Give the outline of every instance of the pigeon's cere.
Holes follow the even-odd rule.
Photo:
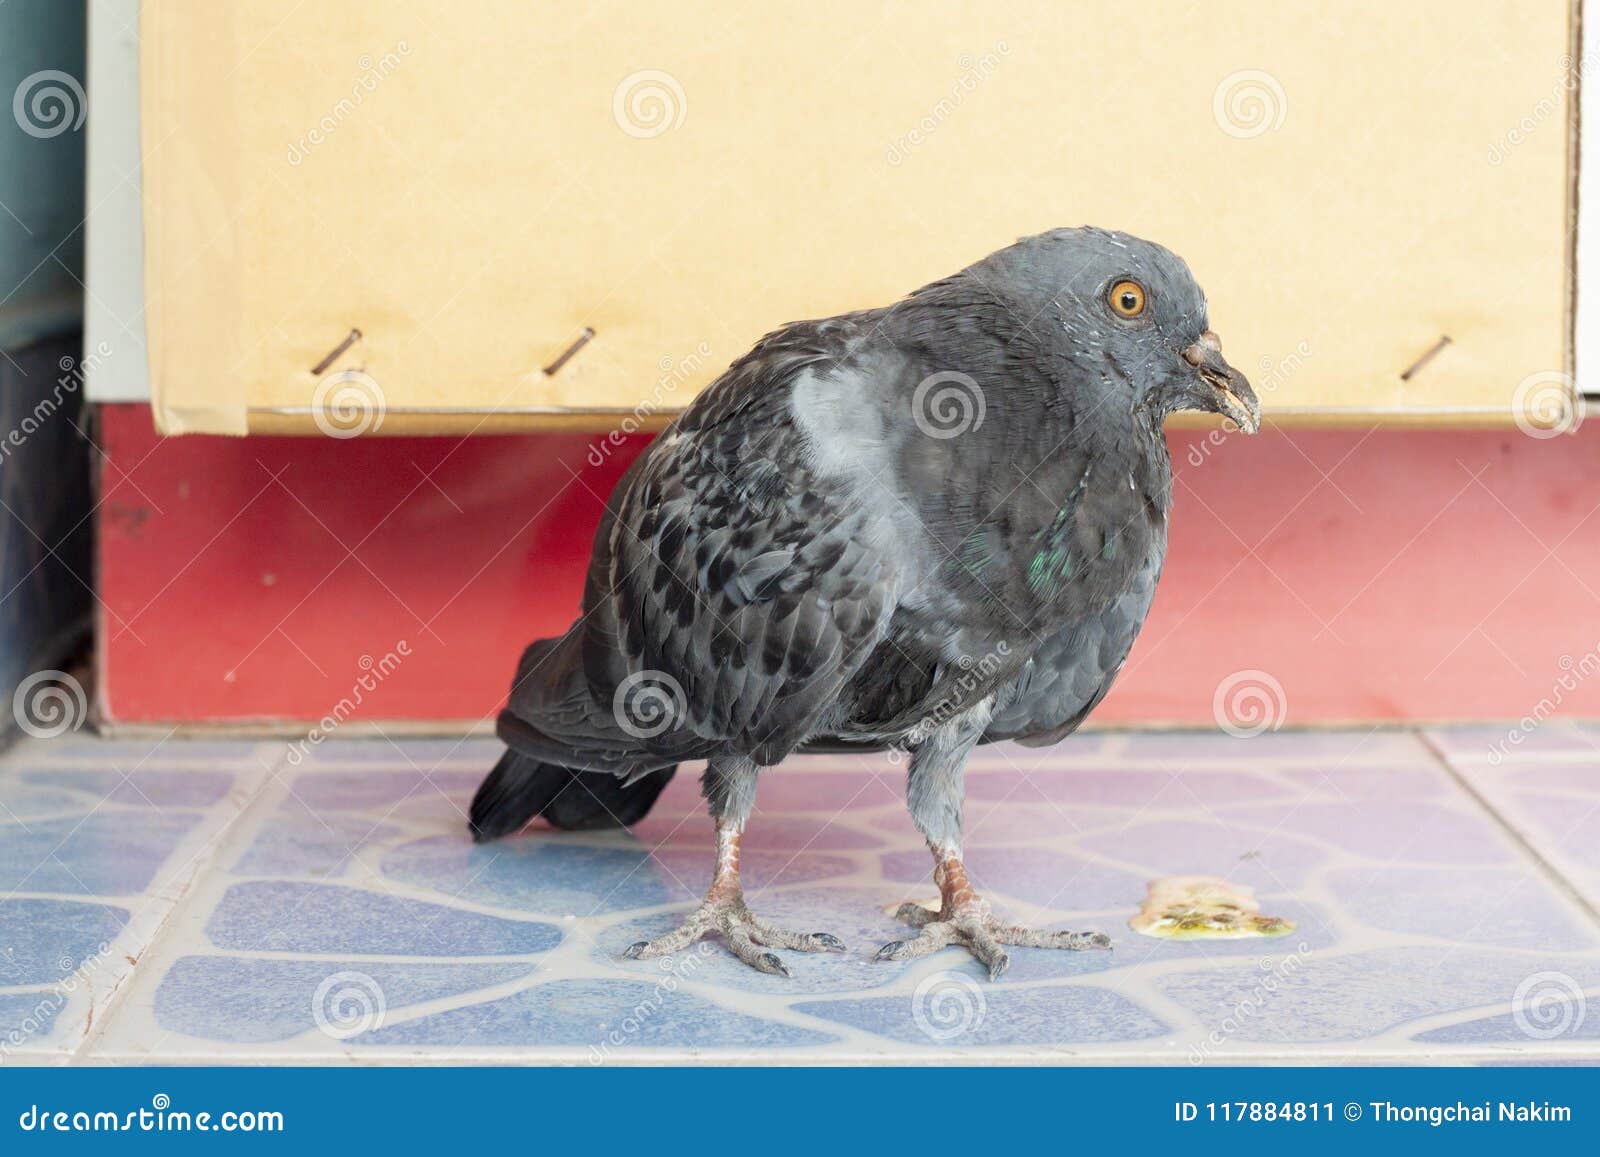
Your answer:
[[[616,487],[597,533],[580,616],[564,637],[535,641],[523,654],[498,731],[509,748],[476,795],[470,819],[480,841],[514,833],[537,815],[564,829],[628,825],[643,817],[682,760],[708,760],[702,783],[719,838],[711,892],[676,932],[628,949],[639,958],[675,951],[716,930],[738,958],[765,972],[788,972],[772,948],[812,951],[842,948],[833,936],[776,929],[746,908],[739,880],[740,841],[761,772],[798,750],[909,751],[909,812],[932,850],[942,910],[901,909],[918,933],[879,952],[899,960],[962,944],[999,975],[1009,944],[1082,950],[1110,944],[1102,934],[1034,931],[997,920],[969,881],[962,857],[963,766],[975,745],[1003,740],[1050,745],[1074,731],[1109,690],[1147,614],[1164,558],[1172,480],[1162,421],[1175,410],[1211,411],[1254,433],[1260,409],[1246,379],[1224,360],[1202,294],[1182,260],[1160,246],[1121,233],[1063,228],[1023,240],[886,308],[790,325],[759,341],[650,445]]]

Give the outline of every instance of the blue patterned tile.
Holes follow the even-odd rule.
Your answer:
[[[796,769],[781,767],[762,774],[757,793],[757,805],[761,810],[772,813],[803,811],[826,813],[831,816],[843,809],[862,809],[889,804],[904,806],[904,773],[886,767],[880,774],[848,774],[802,770],[807,764],[802,760]]]
[[[1087,1044],[1136,1042],[1168,1035],[1168,1026],[1127,997],[1090,985],[1064,985],[1018,989],[990,986],[963,973],[931,973],[912,994],[889,997],[800,1002],[794,1010],[906,1044],[958,1049],[1004,1046],[1040,1046],[1059,1050]]]
[[[1592,799],[1579,799],[1515,792],[1512,797],[1522,813],[1537,824],[1537,829],[1533,834],[1537,845],[1558,850],[1581,871],[1600,872],[1600,776],[1595,776]]]
[[[1539,1007],[1524,1005],[1520,1012],[1512,1010],[1421,1033],[1411,1038],[1420,1042],[1480,1045],[1509,1044],[1535,1048],[1581,1042],[1600,1042],[1600,1000],[1575,994],[1576,999],[1566,999]],[[1600,1058],[1594,1058],[1587,1063],[1600,1063]]]
[[[1585,761],[1539,764],[1525,762],[1494,767],[1466,764],[1459,766],[1459,773],[1502,815],[1573,888],[1593,904],[1600,903],[1600,764]]]
[[[903,783],[906,773],[904,754],[885,752],[841,753],[803,754],[791,757],[771,770],[768,781],[774,781],[785,772],[822,772],[838,774],[861,781],[878,777],[893,783]],[[684,769],[692,769],[695,776],[699,777],[705,766],[704,762],[683,765]]]
[[[712,859],[704,849],[669,849],[655,854],[618,834],[610,844],[599,844],[547,832],[489,845],[471,845],[464,836],[431,837],[404,844],[384,858],[381,869],[389,878],[499,907],[557,915],[589,915],[699,898],[709,885]],[[850,861],[814,854],[767,853],[752,849],[741,859],[747,887],[754,893],[777,877],[785,883],[802,883],[850,871]]]
[[[1562,720],[1551,720],[1529,732],[1502,724],[1468,725],[1430,730],[1427,734],[1431,740],[1448,759],[1465,763],[1486,763],[1495,753],[1508,764],[1535,760],[1548,756],[1591,755],[1600,764],[1600,733],[1576,723]]]
[[[758,808],[748,823],[742,845],[744,849],[793,852],[802,850],[835,851],[882,848],[885,842],[881,837],[859,831],[840,820],[816,815],[788,816],[767,812]],[[653,812],[646,820],[630,828],[634,837],[654,846],[669,839],[673,845],[702,845],[708,848],[715,846],[715,830],[709,817],[703,814],[680,818]]]
[[[393,955],[458,957],[531,954],[547,951],[561,941],[561,932],[549,924],[490,916],[431,903],[335,885],[266,881],[230,886],[205,928],[217,947],[241,951],[293,952],[307,954]]]
[[[1079,919],[1045,926],[1049,928],[1107,932],[1113,939],[1112,950],[1072,952],[1048,949],[1008,948],[1012,964],[999,983],[1016,984],[1077,977],[1093,973],[1140,969],[1148,965],[1164,965],[1176,962],[1199,966],[1215,963],[1233,968],[1235,961],[1252,960],[1258,968],[1268,969],[1284,957],[1331,948],[1339,942],[1336,928],[1324,910],[1291,896],[1262,896],[1263,910],[1294,922],[1295,930],[1282,937],[1178,940],[1150,937],[1131,930],[1124,920]],[[950,968],[970,967],[973,977],[985,975],[979,965],[969,957],[950,956]]]
[[[1048,748],[1026,747],[1011,741],[983,745],[974,750],[969,758],[968,769],[1033,767],[1046,758],[1055,764],[1087,762],[1105,759],[1125,745],[1125,734],[1103,732],[1079,732]]]
[[[1059,841],[1073,836],[1096,825],[1115,813],[1080,806],[1066,807],[1054,804],[1043,806],[1030,791],[1031,802],[1022,802],[1015,796],[1003,801],[974,798],[969,794],[963,809],[964,836],[968,843],[1003,843],[1029,841]],[[873,818],[873,826],[894,838],[897,843],[925,847],[923,839],[912,824],[908,813],[899,809]]]
[[[391,765],[414,766],[430,772],[441,764],[458,765],[481,765],[483,771],[476,773],[480,779],[491,768],[504,750],[504,745],[494,738],[452,739],[425,739],[343,738],[335,736],[317,746],[307,748],[301,756],[302,763],[287,766],[370,765]],[[284,745],[283,751],[288,752],[295,745]]]
[[[1009,811],[1003,810],[1009,805],[981,804],[970,807],[967,814],[983,817],[992,832],[996,831],[1006,838],[1022,839],[1059,836],[1065,833],[1060,819],[1052,814],[1049,818],[1029,810],[1025,818],[1017,819],[1016,809]],[[902,847],[913,846],[926,850],[924,838],[916,829],[907,811],[902,807],[864,818],[870,827],[885,834],[891,843]]]
[[[651,862],[647,849],[620,845],[597,846],[552,833],[540,833],[487,845],[472,845],[464,836],[438,836],[407,842],[382,858],[382,872],[391,879],[502,908],[568,916],[659,905],[683,897],[670,878]]]
[[[1215,809],[1222,820],[1313,838],[1383,863],[1402,862],[1445,864],[1494,864],[1510,862],[1514,855],[1490,818],[1479,811],[1414,800],[1389,806],[1380,801],[1360,800],[1325,802],[1302,800]]]
[[[159,867],[200,820],[198,813],[170,811],[143,813],[134,818],[127,812],[100,811],[86,816],[34,822],[23,829],[18,825],[0,825],[0,891],[52,892],[117,896],[140,893],[150,885]]]
[[[1125,862],[1142,865],[1152,877],[1174,875],[1216,875],[1263,892],[1302,885],[1313,871],[1328,861],[1329,853],[1314,843],[1298,839],[1287,828],[1268,833],[1208,813],[1197,813],[1187,819],[1130,824],[1125,828],[1086,835],[1076,841],[1083,849]]]
[[[1286,769],[1278,773],[1303,789],[1292,794],[1297,800],[1309,795],[1340,800],[1439,798],[1455,790],[1443,768],[1436,766],[1349,765]]]
[[[415,797],[437,802],[441,796],[469,799],[485,773],[469,771],[431,770],[419,761],[420,770],[395,771],[371,769],[303,774],[295,777],[291,785],[292,797],[317,814],[326,811],[385,811]]]
[[[835,1036],[728,1011],[665,980],[657,982],[566,980],[543,983],[497,1000],[425,1016],[355,1038],[356,1043],[371,1045],[427,1045],[439,1047],[577,1047],[587,1049],[590,1060],[596,1063],[636,1049],[791,1048],[828,1044]]]
[[[248,740],[203,740],[172,735],[137,739],[105,739],[83,731],[75,735],[55,740],[26,742],[18,745],[14,753],[18,765],[37,766],[42,764],[85,763],[129,769],[151,764],[181,763],[186,765],[239,766],[251,763],[258,744]]]
[[[1255,969],[1218,969],[1174,974],[1156,981],[1163,992],[1208,1025],[1233,1024],[1229,1036],[1240,1041],[1304,1045],[1365,1040],[1416,1019],[1499,1004],[1509,1008],[1517,989],[1529,976],[1551,967],[1549,955],[1529,953],[1493,953],[1464,948],[1404,947],[1329,956],[1314,953],[1292,968],[1266,975]],[[1578,983],[1588,988],[1600,983],[1600,962],[1574,963],[1570,970]]]
[[[70,976],[118,936],[127,923],[130,915],[126,909],[110,905],[48,899],[17,898],[0,900],[0,987],[53,984]]]
[[[80,813],[84,807],[84,799],[72,793],[53,789],[26,786],[17,780],[7,777],[0,779],[0,824],[9,821],[28,821],[42,816],[71,811]]]
[[[1425,763],[1432,759],[1427,750],[1412,733],[1392,730],[1351,730],[1335,731],[1282,730],[1247,738],[1236,738],[1220,731],[1189,731],[1129,733],[1123,736],[1125,744],[1117,753],[1130,759],[1157,759],[1185,763],[1195,761],[1216,761],[1244,767],[1253,762],[1303,761],[1316,760],[1336,764],[1406,760]]]
[[[1547,951],[1570,951],[1594,948],[1600,941],[1592,925],[1546,887],[1531,866],[1473,870],[1396,867],[1340,870],[1329,874],[1326,881],[1344,910],[1370,926],[1399,933],[1502,947]]]
[[[401,829],[358,814],[331,812],[315,815],[295,800],[290,800],[274,815],[262,823],[249,847],[230,868],[235,875],[267,875],[324,878],[348,875],[353,856],[369,845],[387,842],[400,834]]]
[[[127,775],[115,770],[59,769],[24,773],[23,779],[34,784],[80,791],[92,796],[95,802],[103,801],[126,805],[152,807],[205,807],[220,801],[232,787],[235,777],[232,773],[196,770],[136,770]]]
[[[748,849],[765,849],[771,851],[846,851],[884,848],[886,842],[881,836],[861,831],[847,824],[843,818],[827,818],[814,815],[787,817],[758,810],[748,823],[742,846]],[[709,841],[714,843],[714,829],[707,820],[704,828]]]
[[[347,1042],[445,1058],[454,1047],[507,1048],[536,1059],[680,1058],[700,1048],[859,1056],[866,1033],[882,1052],[998,1048],[1049,1053],[1152,1041],[1179,1057],[1194,1034],[1230,1022],[1224,1039],[1324,1059],[1334,1041],[1448,1057],[1482,1045],[1592,1053],[1599,1038],[1600,932],[1587,924],[1415,738],[1400,733],[1281,734],[1241,742],[1221,735],[1096,733],[1043,751],[996,745],[976,754],[968,778],[969,861],[976,885],[1004,906],[1047,905],[1054,926],[1111,933],[1115,951],[1072,953],[1013,947],[1009,973],[994,985],[961,948],[903,964],[874,961],[879,944],[912,934],[887,914],[900,900],[932,898],[931,861],[904,810],[904,768],[881,756],[806,756],[763,776],[743,860],[751,908],[774,924],[841,935],[845,954],[783,953],[794,978],[768,977],[737,962],[717,938],[660,961],[619,960],[623,946],[673,927],[709,882],[712,831],[689,764],[633,834],[536,832],[480,848],[470,845],[460,812],[499,751],[497,742],[329,741],[292,775],[276,810],[251,809],[216,866],[248,880],[205,880],[189,893],[196,918],[167,923],[157,944],[134,944],[127,906],[57,899],[0,901],[0,1047],[9,1023],[30,1016],[29,1040],[79,1035],[85,1005],[39,1001],[104,943],[122,935],[99,984],[127,984],[93,1039],[104,1056],[141,1056],[168,1033],[166,1053],[262,1061],[330,1051],[314,1010],[320,989],[333,1016],[381,1002],[386,1014]],[[60,744],[23,743],[0,761],[0,897],[27,876],[24,890],[116,898],[168,881],[178,844],[203,821],[207,834],[234,814],[233,793],[267,781],[254,767],[282,745],[166,743],[133,777],[145,800],[113,768],[132,768],[152,745],[109,745],[82,737]],[[1581,815],[1600,798],[1600,762],[1575,755],[1600,737],[1572,730],[1552,764],[1464,762],[1462,771],[1570,881],[1593,878],[1600,842]],[[1153,875],[1214,873],[1255,888],[1265,910],[1300,923],[1281,940],[1166,941],[1126,928]],[[1555,969],[1589,994],[1587,1017],[1550,1039],[1527,1033],[1511,1007],[1520,984]],[[431,900],[394,895],[359,869],[350,851]],[[557,980],[523,959],[559,948]],[[983,1022],[962,1025],[963,1000],[979,1000]],[[298,959],[214,955],[218,952],[299,954]],[[126,979],[122,943],[140,966]]]
[[[1068,769],[1056,768],[1026,771],[1006,768],[968,777],[966,797],[970,800],[1008,800],[1037,806],[1042,801],[1059,806],[1065,812],[1086,805],[1191,811],[1206,805],[1281,797],[1288,794],[1283,786],[1269,778],[1249,772],[1225,772],[1210,770]]]
[[[31,1043],[36,1045],[48,1039],[60,1014],[68,1002],[59,992],[48,991],[34,993],[0,994],[0,1064],[4,1061],[8,1051],[26,1049]]]
[[[760,896],[770,887],[804,884],[852,874],[855,869],[852,861],[841,856],[741,845],[740,872],[746,890],[752,897]],[[701,848],[681,848],[669,845],[652,850],[651,861],[678,887],[678,898],[701,898],[710,887],[715,858]]]
[[[1146,894],[1147,881],[1142,877],[1070,854],[1039,849],[981,845],[967,850],[966,863],[973,883],[979,892],[999,892],[1021,900],[1065,910],[1137,909]],[[932,857],[924,850],[890,853],[881,857],[884,878],[918,885],[905,900],[931,894]]]
[[[1492,769],[1473,769],[1470,774],[1476,783],[1483,784],[1490,781],[1520,789],[1568,793],[1600,804],[1600,756],[1594,762],[1568,763],[1539,765],[1529,764]]]
[[[534,964],[393,963],[269,960],[186,955],[175,962],[162,981],[154,997],[154,1015],[159,1028],[206,1040],[237,1043],[260,1043],[288,1040],[329,1023],[342,1033],[363,1025],[375,1030],[390,1013],[414,1005],[494,987],[532,974]]]

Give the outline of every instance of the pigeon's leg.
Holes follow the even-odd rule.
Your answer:
[[[752,809],[758,768],[752,760],[741,758],[711,759],[701,784],[716,826],[717,850],[713,881],[705,898],[677,929],[656,939],[634,943],[623,954],[629,958],[646,959],[678,951],[714,932],[720,932],[727,946],[738,959],[760,971],[787,976],[791,974],[781,958],[766,948],[776,947],[808,952],[844,949],[838,938],[826,933],[796,933],[759,920],[746,906],[739,875],[740,845],[745,824]]]
[[[988,710],[975,711],[930,733],[913,752],[908,781],[908,804],[914,822],[927,841],[935,861],[934,876],[942,901],[937,914],[915,903],[902,904],[896,918],[922,930],[916,937],[885,944],[878,954],[878,959],[903,960],[918,958],[950,945],[964,946],[987,967],[991,980],[999,977],[1010,964],[1004,945],[1082,950],[1110,947],[1110,938],[1102,933],[1046,932],[1000,921],[991,914],[988,903],[971,886],[962,857],[962,805],[965,760],[987,724]]]

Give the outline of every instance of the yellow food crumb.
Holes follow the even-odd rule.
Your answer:
[[[1278,917],[1262,915],[1251,889],[1214,876],[1173,876],[1151,881],[1141,911],[1129,921],[1129,926],[1139,933],[1157,938],[1186,939],[1265,937],[1284,935],[1296,928],[1294,922]]]

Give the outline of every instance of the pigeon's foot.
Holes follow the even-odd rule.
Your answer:
[[[923,930],[916,937],[885,944],[876,955],[879,960],[913,960],[951,945],[964,946],[988,968],[990,980],[998,979],[1009,966],[1010,959],[1003,945],[1064,949],[1073,951],[1111,948],[1111,938],[1103,933],[1060,932],[1039,931],[998,920],[989,913],[986,901],[977,900],[947,914],[933,912],[918,904],[906,903],[896,912],[896,918]]]
[[[739,858],[742,827],[719,818],[717,822],[717,859],[711,888],[702,902],[677,929],[653,940],[633,943],[624,952],[625,958],[648,959],[680,951],[715,931],[720,933],[729,950],[742,962],[763,972],[789,977],[790,973],[780,957],[766,948],[778,947],[806,952],[843,951],[843,943],[828,933],[798,933],[773,926],[757,918],[746,905],[739,879]]]
[[[905,903],[896,911],[896,918],[922,930],[915,938],[887,943],[877,953],[878,960],[912,960],[955,944],[966,948],[987,967],[991,981],[1000,977],[1010,965],[1004,945],[1063,949],[1072,951],[1110,949],[1112,939],[1102,932],[1039,931],[1002,921],[991,915],[989,905],[972,888],[958,853],[936,850],[935,878],[941,890],[942,908],[936,913],[916,903]]]
[[[636,942],[625,949],[624,956],[633,959],[647,959],[680,951],[715,931],[720,933],[728,948],[739,960],[760,971],[788,977],[791,973],[780,957],[767,949],[775,947],[807,952],[842,951],[845,947],[839,939],[827,933],[798,933],[766,923],[751,913],[739,892],[717,894],[715,889],[677,929],[653,940]]]

